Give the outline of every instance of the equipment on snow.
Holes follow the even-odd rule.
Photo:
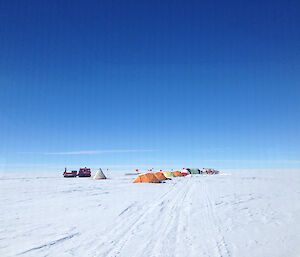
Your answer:
[[[91,177],[91,172],[89,168],[85,167],[86,168],[80,168],[79,172],[78,173],[78,177]]]

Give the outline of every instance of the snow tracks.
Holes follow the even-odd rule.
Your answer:
[[[173,185],[170,190],[158,199],[145,203],[133,203],[121,212],[112,226],[103,231],[96,236],[97,240],[87,253],[88,256],[114,257],[121,256],[139,257],[143,256],[147,257],[196,256],[231,256],[226,241],[222,235],[221,226],[211,201],[211,197],[206,185],[202,182],[200,177],[187,177],[183,178],[177,178],[172,181]]]

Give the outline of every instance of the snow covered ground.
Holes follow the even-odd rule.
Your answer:
[[[199,175],[177,178],[162,184],[131,184],[136,176],[125,176],[124,173],[114,172],[106,175],[112,179],[95,181],[88,178],[63,178],[61,174],[52,174],[44,176],[29,176],[22,174],[1,175],[0,180],[0,256],[108,256],[142,257],[159,256],[163,257],[220,256],[253,257],[300,256],[300,172],[294,171],[277,172],[265,171],[256,172],[252,171],[242,172],[233,171],[211,176]]]

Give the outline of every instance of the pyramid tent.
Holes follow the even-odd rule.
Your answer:
[[[157,172],[153,174],[155,175],[155,177],[160,181],[164,180],[168,180],[167,179],[163,173],[161,172]]]
[[[174,177],[176,176],[170,171],[167,171],[163,173],[165,177],[169,178]]]
[[[174,171],[176,172],[172,172],[176,177],[185,176],[179,171]]]
[[[137,179],[132,183],[160,183],[160,182],[153,173],[146,173],[148,174],[143,174],[138,176]]]
[[[199,169],[197,168],[191,168],[190,170],[189,168],[190,174],[200,174]]]
[[[106,179],[106,177],[103,172],[101,168],[99,168],[99,171],[98,169],[93,178],[93,179],[97,180],[102,179]]]

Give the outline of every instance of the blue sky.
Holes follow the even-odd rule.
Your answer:
[[[100,166],[111,168],[160,167],[167,168],[208,166],[227,169],[300,168],[300,121],[299,117],[300,79],[300,1],[107,1],[19,1],[13,0],[0,3],[0,83],[1,91],[0,114],[0,170],[60,170],[66,166],[74,168],[84,165],[93,167]]]

